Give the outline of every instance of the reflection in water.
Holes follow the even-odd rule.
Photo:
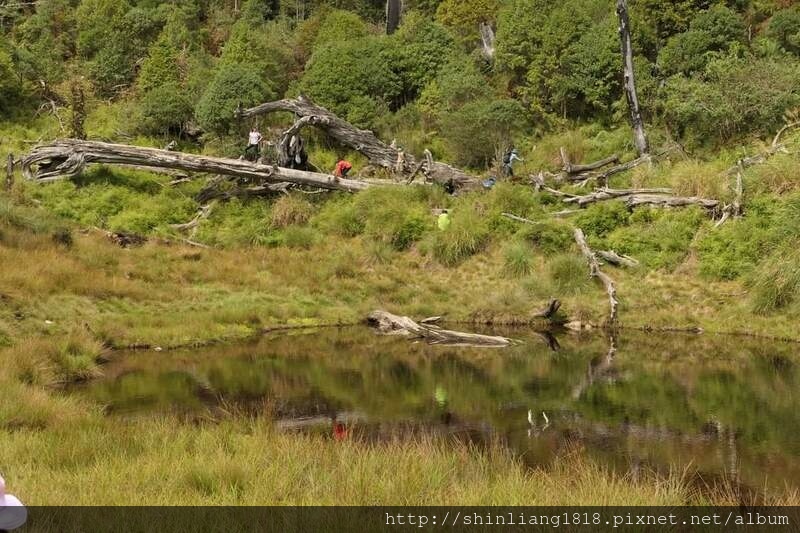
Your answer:
[[[523,331],[500,332],[526,342],[503,350],[432,346],[394,337],[379,337],[366,328],[283,333],[251,344],[174,352],[121,354],[106,366],[105,377],[75,391],[103,404],[111,416],[139,416],[168,411],[199,419],[216,410],[273,417],[278,430],[322,432],[337,440],[403,438],[421,434],[445,435],[485,445],[500,443],[516,451],[529,465],[545,465],[578,446],[602,463],[634,475],[643,468],[681,471],[688,466],[705,477],[720,476],[748,487],[800,488],[800,377],[793,345],[734,337],[629,335],[610,340],[601,336],[562,335],[559,339]]]

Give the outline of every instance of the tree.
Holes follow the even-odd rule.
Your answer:
[[[216,72],[213,80],[205,91],[196,108],[196,117],[200,126],[205,130],[220,134],[224,134],[228,132],[233,121],[235,112],[238,106],[251,106],[273,99],[277,96],[272,87],[264,81],[258,68],[252,64],[222,64]]]
[[[142,116],[139,126],[144,133],[160,135],[171,133],[181,134],[186,124],[193,118],[193,103],[182,87],[177,82],[168,82],[152,89],[145,94],[140,103],[140,111]]]
[[[465,43],[477,43],[480,37],[478,28],[481,22],[490,22],[494,19],[500,5],[498,0],[443,0],[438,6],[436,12],[436,20],[445,26],[453,30]]]
[[[384,38],[376,37],[368,37],[353,41],[342,41],[319,49],[312,55],[298,88],[320,104],[360,127],[372,127],[380,114],[391,108],[396,108],[400,106],[403,84],[402,79],[393,69],[391,60],[395,51],[390,48],[391,43]]]
[[[8,115],[23,97],[23,83],[17,73],[7,46],[2,35],[0,35],[0,115]]]
[[[777,12],[770,20],[765,34],[776,42],[786,51],[796,55],[800,55],[800,10],[796,7]]]
[[[701,70],[713,55],[725,54],[738,43],[743,45],[745,37],[745,27],[741,16],[724,6],[717,6],[697,16],[691,23],[688,31],[671,38],[659,56],[659,66],[664,74],[669,75],[680,73],[688,75]]]
[[[450,153],[457,164],[471,166],[485,166],[491,163],[499,152],[508,148],[513,142],[514,135],[520,131],[525,123],[525,111],[519,103],[511,99],[495,99],[487,98],[468,103],[457,110],[443,116],[441,134]]]
[[[648,142],[645,131],[636,88],[630,26],[626,0],[617,0],[617,13],[619,20],[619,30],[623,67],[624,88],[628,105],[634,136],[634,143],[640,156],[648,154],[649,150]]]

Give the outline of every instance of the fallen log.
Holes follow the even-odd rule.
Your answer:
[[[394,315],[385,311],[377,310],[369,314],[367,321],[384,334],[404,335],[414,338],[421,338],[426,340],[431,344],[440,344],[487,347],[503,347],[511,345],[515,342],[508,338],[499,336],[491,336],[453,331],[442,329],[432,324],[419,324],[408,317]]]
[[[633,208],[644,205],[650,205],[658,207],[682,207],[686,206],[697,205],[709,210],[715,210],[718,206],[720,201],[695,197],[681,197],[657,194],[635,194],[627,197],[626,204],[628,208]]]
[[[639,261],[627,255],[620,255],[612,250],[608,251],[600,250],[595,253],[606,262],[616,266],[622,266],[634,268],[639,266]]]
[[[26,178],[40,182],[48,182],[81,174],[87,164],[94,163],[117,165],[134,165],[151,168],[164,168],[189,172],[213,173],[233,177],[251,179],[268,183],[278,183],[283,182],[332,190],[355,192],[368,188],[371,184],[367,182],[340,178],[324,174],[302,171],[275,166],[251,163],[247,161],[204,156],[150,148],[81,140],[65,139],[37,146],[22,159],[22,169]]]
[[[247,109],[236,111],[239,117],[249,117],[276,112],[293,112],[298,118],[291,130],[298,131],[309,124],[317,127],[342,144],[355,150],[367,157],[372,164],[396,173],[399,165],[402,174],[409,175],[413,173],[418,165],[418,160],[408,153],[400,157],[401,151],[396,147],[387,144],[378,139],[372,131],[359,129],[323,107],[316,104],[307,97],[301,95],[294,99],[285,99],[266,103]],[[481,181],[458,169],[446,164],[430,160],[424,167],[424,173],[432,180],[441,184],[451,183],[458,189],[478,189]]]
[[[554,319],[561,306],[561,302],[557,299],[551,298],[548,303],[546,307],[545,307],[534,315],[534,317],[539,318],[544,318],[550,320]]]
[[[620,158],[618,154],[614,154],[604,159],[602,159],[592,163],[582,164],[572,164],[569,159],[565,149],[560,147],[560,153],[563,165],[563,170],[568,174],[579,174],[585,172],[596,170],[613,163],[618,163]]]
[[[627,197],[634,195],[647,194],[655,194],[672,195],[672,190],[667,188],[633,189],[620,189],[600,188],[587,195],[570,197],[563,199],[563,203],[574,203],[582,207],[596,202]]]
[[[610,311],[608,325],[612,328],[616,326],[617,319],[618,301],[616,295],[616,288],[612,279],[601,270],[595,254],[586,242],[584,232],[579,228],[574,229],[574,238],[579,248],[586,259],[590,270],[590,276],[598,279],[603,285],[609,297]]]

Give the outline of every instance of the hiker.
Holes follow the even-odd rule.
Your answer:
[[[1,475],[0,477],[0,531],[11,531],[23,526],[27,520],[27,511],[22,502],[12,495],[5,493],[5,482]]]
[[[503,172],[506,177],[514,177],[513,170],[513,165],[515,161],[525,162],[519,156],[517,148],[513,148],[503,156]]]
[[[248,140],[248,144],[245,150],[245,157],[247,160],[252,162],[258,160],[260,153],[260,144],[262,137],[256,126],[253,126],[249,134]]]
[[[340,159],[337,163],[334,171],[334,175],[338,178],[346,178],[348,174],[352,169],[352,165],[348,160]]]

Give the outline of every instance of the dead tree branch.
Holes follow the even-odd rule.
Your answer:
[[[595,253],[606,262],[616,266],[623,266],[633,268],[639,266],[639,261],[627,255],[618,255],[614,250],[607,251],[599,250]]]
[[[575,240],[579,248],[586,259],[590,270],[590,276],[598,279],[603,285],[609,297],[610,313],[608,321],[608,325],[612,328],[616,326],[617,318],[618,302],[616,295],[616,288],[612,279],[601,270],[596,256],[587,243],[583,231],[579,228],[575,228],[574,233]]]

